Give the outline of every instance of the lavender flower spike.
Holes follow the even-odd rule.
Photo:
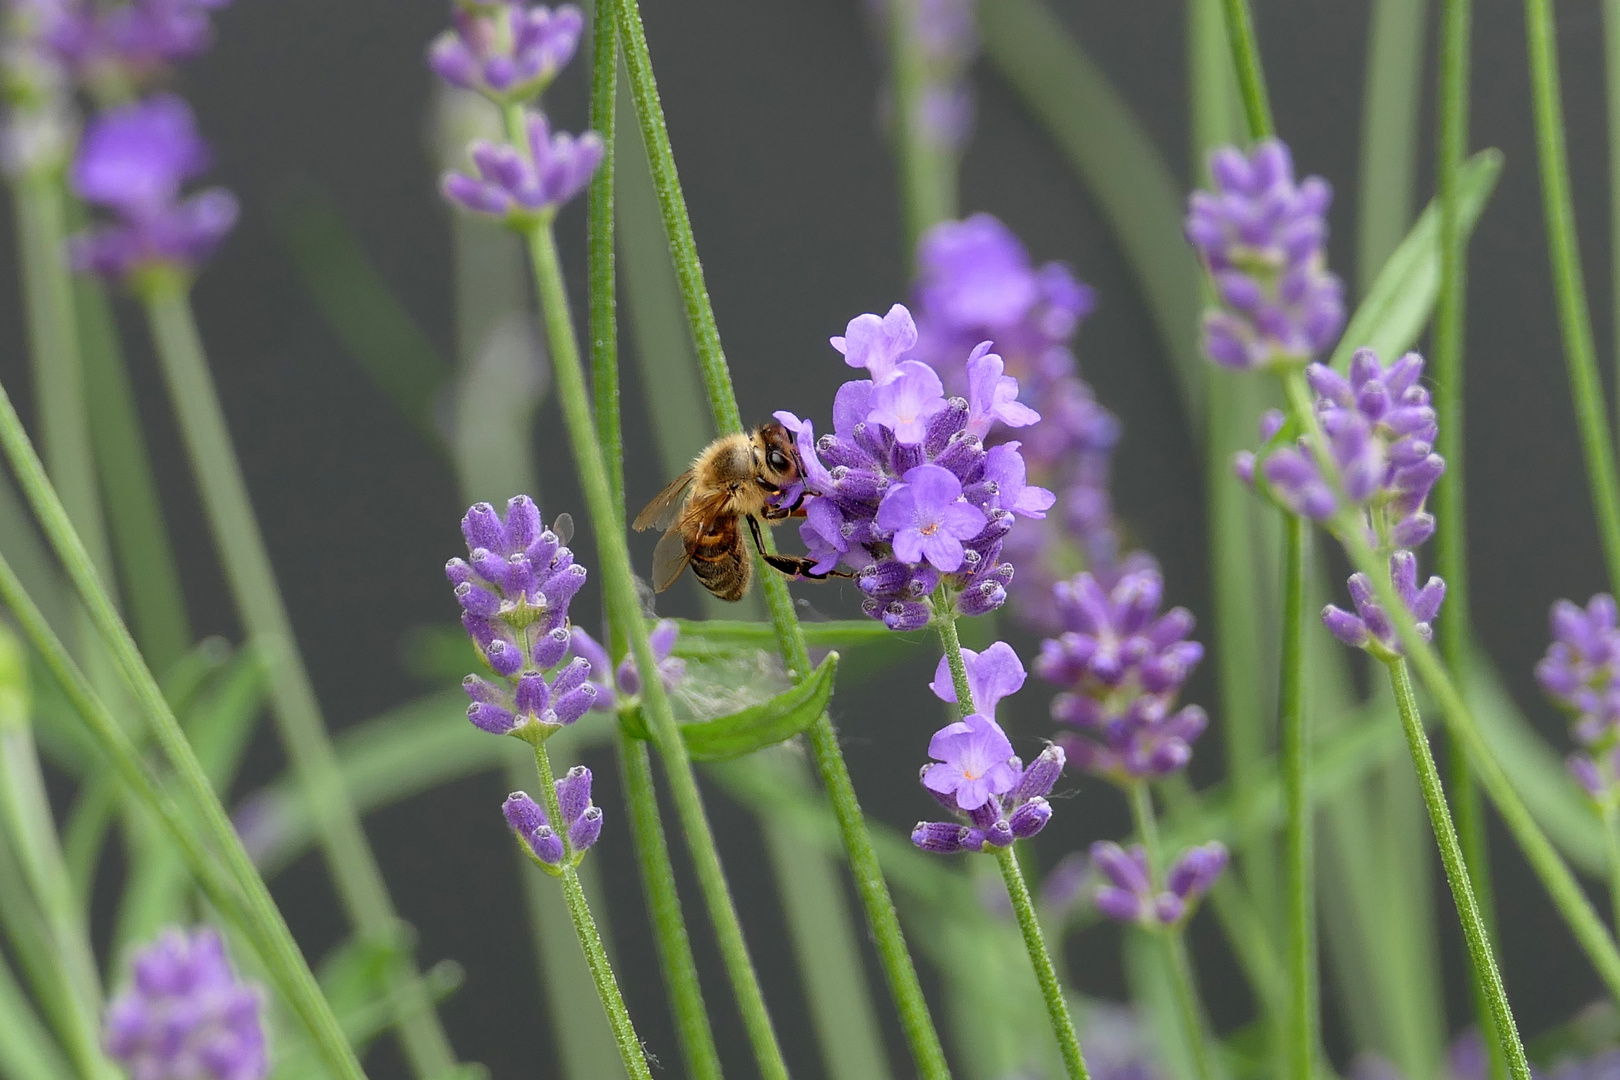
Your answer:
[[[217,931],[201,926],[189,934],[179,929],[167,929],[151,944],[137,951],[132,960],[133,978],[129,987],[109,1004],[105,1022],[105,1041],[108,1053],[123,1065],[133,1080],[262,1080],[268,1071],[262,992],[236,976]]]
[[[1052,703],[1053,718],[1080,728],[1084,735],[1066,735],[1059,740],[1084,770],[1124,782],[1165,775],[1181,768],[1190,760],[1191,746],[1208,723],[1201,707],[1174,707],[1183,683],[1203,657],[1203,646],[1186,639],[1195,622],[1187,609],[1177,608],[1159,615],[1164,582],[1156,569],[1144,569],[1124,574],[1109,590],[1089,572],[1057,585],[1054,594],[1064,629],[1058,637],[1045,640],[1034,668],[1043,679],[1066,688]]]
[[[1572,735],[1580,749],[1567,759],[1571,774],[1601,809],[1620,803],[1620,635],[1614,598],[1604,593],[1592,596],[1585,609],[1562,599],[1553,606],[1550,617],[1552,641],[1543,659],[1536,665],[1536,679],[1546,693],[1570,718]]]
[[[450,85],[479,92],[498,104],[523,103],[539,95],[576,52],[584,22],[580,9],[569,3],[553,9],[542,5],[527,7],[514,3],[501,3],[482,11],[458,10],[454,15],[454,28],[441,34],[430,47],[427,65]],[[504,29],[497,24],[504,19]]]
[[[174,95],[164,94],[106,111],[89,124],[70,172],[71,187],[83,200],[113,212],[116,220],[71,238],[69,256],[76,269],[118,279],[159,265],[194,271],[216,248],[238,219],[236,198],[222,188],[211,188],[183,200],[180,195],[183,185],[206,171],[212,156],[197,132],[189,105]]]
[[[550,220],[560,206],[584,189],[604,155],[604,143],[594,131],[576,137],[563,133],[552,135],[545,115],[535,110],[525,116],[526,146],[521,150],[505,143],[474,142],[469,150],[477,176],[448,172],[440,185],[445,198],[471,212],[496,217],[517,230]]]
[[[919,822],[912,834],[913,843],[924,850],[943,853],[1001,848],[1038,833],[1052,816],[1046,797],[1061,774],[1065,760],[1062,748],[1050,744],[1027,769],[1022,766],[1001,728],[990,717],[975,713],[938,731],[930,742],[929,754],[937,760],[922,769],[921,784],[961,822]]]
[[[1375,597],[1370,579],[1359,571],[1348,579],[1348,587],[1356,610],[1355,614],[1333,605],[1325,607],[1322,614],[1323,622],[1332,634],[1351,647],[1363,649],[1382,660],[1389,660],[1404,654],[1393,624]],[[1395,588],[1417,623],[1418,632],[1427,640],[1432,639],[1431,621],[1437,616],[1445,595],[1445,583],[1434,575],[1420,588],[1417,583],[1417,557],[1410,551],[1400,550],[1390,557],[1390,572]]]
[[[1186,921],[1223,872],[1228,862],[1228,851],[1220,842],[1212,841],[1184,851],[1171,867],[1161,888],[1155,889],[1145,850],[1138,844],[1127,851],[1113,842],[1098,842],[1091,847],[1092,863],[1105,880],[1097,886],[1094,901],[1100,913],[1119,922],[1136,923],[1152,928],[1173,927]]]
[[[593,673],[600,672],[601,676],[591,680],[597,691],[591,710],[613,713],[625,705],[634,703],[643,688],[633,655],[627,654],[616,670],[613,684],[607,681],[606,673],[612,669],[611,661],[605,649],[580,627],[573,627],[569,654],[584,658],[591,666]],[[671,619],[664,619],[655,624],[649,635],[649,640],[666,693],[673,690],[685,676],[686,664],[683,659],[671,655],[679,635],[679,624]]]
[[[562,824],[560,829],[553,826],[545,809],[525,792],[517,791],[508,796],[502,809],[508,825],[530,856],[541,868],[554,875],[564,866],[577,866],[588,849],[596,843],[602,828],[602,811],[591,802],[591,772],[583,766],[575,766],[563,777],[554,782]]]
[[[1197,191],[1190,198],[1184,233],[1210,273],[1221,306],[1204,318],[1204,350],[1214,362],[1235,369],[1255,369],[1303,365],[1331,344],[1345,320],[1341,281],[1325,268],[1326,213],[1332,199],[1331,187],[1319,177],[1310,177],[1296,185],[1289,150],[1278,140],[1259,143],[1247,157],[1233,146],[1216,150],[1209,161],[1215,192]]]

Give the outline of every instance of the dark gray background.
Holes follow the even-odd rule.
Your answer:
[[[245,219],[196,290],[202,329],[276,567],[330,721],[339,729],[422,692],[402,674],[397,643],[410,627],[449,621],[455,612],[439,568],[459,547],[454,479],[347,354],[309,299],[270,225],[274,201],[295,183],[312,179],[330,191],[392,288],[447,355],[452,337],[446,218],[423,137],[430,87],[422,50],[444,23],[447,4],[372,0],[242,0],[218,16],[219,47],[187,68],[179,83],[218,149],[217,178],[242,196]],[[860,3],[719,3],[647,4],[648,31],[700,247],[746,418],[783,408],[822,416],[846,370],[824,343],[855,313],[884,309],[907,292],[892,163],[873,113],[880,75]],[[1545,256],[1519,6],[1488,3],[1476,12],[1473,147],[1500,146],[1508,163],[1472,246],[1468,367],[1470,535],[1477,627],[1521,703],[1559,746],[1562,724],[1537,695],[1528,670],[1545,645],[1545,609],[1556,596],[1584,598],[1604,583],[1570,411]],[[1099,399],[1125,419],[1114,488],[1122,515],[1167,569],[1171,598],[1208,613],[1200,475],[1167,370],[1143,306],[1095,207],[993,70],[976,66],[980,118],[962,169],[962,208],[996,212],[1043,258],[1064,258],[1101,294],[1078,348]],[[369,828],[403,914],[419,928],[423,962],[454,956],[467,967],[467,984],[443,1011],[459,1051],[508,1077],[552,1072],[510,849],[496,809],[505,785],[491,775],[457,783],[372,816]],[[1301,167],[1335,184],[1333,266],[1350,281],[1366,4],[1260,2],[1257,17],[1280,129]],[[1125,94],[1179,174],[1187,174],[1183,18],[1180,4],[1087,4],[1058,0],[1054,5]],[[1598,993],[1598,983],[1510,845],[1495,844],[1505,973],[1527,1035],[1564,1019]],[[1606,161],[1598,5],[1562,5],[1560,35],[1578,213],[1600,347],[1609,345]],[[912,778],[936,713],[923,695],[924,657],[892,702],[852,695],[840,714],[857,786],[874,817],[905,827],[928,808]],[[130,355],[199,632],[238,633],[138,319],[125,318]],[[817,1069],[774,899],[759,876],[755,829],[716,792],[710,803],[789,1058],[806,1077]],[[660,997],[618,797],[604,758],[600,794],[610,829],[596,854],[610,888],[623,979],[643,1036],[673,1076],[680,1060]],[[320,862],[308,856],[275,883],[299,939],[318,955],[343,933]],[[1086,784],[1040,841],[1044,860],[1127,828],[1113,793]],[[580,509],[554,403],[545,406],[534,442],[548,514]],[[0,374],[18,390],[27,384],[12,258],[0,255]],[[1221,947],[1201,939],[1200,954],[1214,1016],[1226,1028],[1247,1017],[1246,993]],[[1112,934],[1092,934],[1072,957],[1082,990],[1119,996],[1123,988]],[[721,1044],[736,1076],[751,1073],[722,982],[708,984]],[[549,97],[565,127],[582,124],[585,74],[574,67]],[[575,206],[560,221],[562,241],[579,295],[583,216]],[[1026,738],[1044,731],[1042,691],[1033,689],[1014,702],[1015,726]],[[1453,1021],[1466,1022],[1457,939],[1444,904]],[[251,755],[250,783],[281,768],[281,753],[266,732]],[[1195,776],[1219,774],[1219,736],[1201,744]],[[391,1045],[373,1055],[376,1077],[403,1075]],[[652,468],[631,472],[631,502],[657,488]],[[1207,667],[1189,691],[1218,718]],[[692,920],[699,953],[713,956],[700,916]],[[641,423],[635,393],[627,395],[627,424]],[[878,728],[871,716],[907,716]]]

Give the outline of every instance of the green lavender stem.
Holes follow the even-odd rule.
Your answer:
[[[922,234],[932,225],[954,215],[957,201],[957,188],[954,152],[931,138],[922,117],[927,78],[927,56],[918,37],[918,0],[887,0],[889,55],[895,112],[894,138],[899,164],[908,260]]]
[[[1197,996],[1196,979],[1186,947],[1184,926],[1177,926],[1160,931],[1170,962],[1172,985],[1178,1015],[1197,1080],[1214,1080],[1215,1075],[1210,1057],[1206,1027]],[[1163,868],[1161,847],[1151,793],[1146,781],[1134,781],[1128,792],[1133,821],[1147,857],[1151,887],[1155,893],[1159,890]],[[1302,1079],[1309,1076],[1309,1072],[1290,1074]]]
[[[1274,126],[1250,10],[1247,0],[1222,0],[1228,37],[1250,137],[1257,141],[1270,137],[1274,131]]]
[[[1483,984],[1483,991],[1490,1004],[1494,1027],[1514,1080],[1529,1080],[1531,1074],[1495,960],[1488,933],[1476,902],[1473,887],[1419,712],[1413,687],[1404,661],[1398,658],[1386,663],[1409,747],[1464,935],[1476,980]]]
[[[620,533],[625,518],[615,262],[615,215],[617,168],[617,79],[619,59],[616,0],[596,0],[592,18],[593,40],[591,127],[604,141],[604,155],[589,188],[587,212],[589,302],[592,384],[596,430]],[[616,734],[616,747],[632,836],[662,973],[676,1019],[686,1071],[698,1080],[720,1077],[721,1068],[686,928],[658,803],[649,750],[644,742],[627,734],[621,726]],[[615,664],[628,653],[628,629],[610,619],[608,649]]]
[[[944,1080],[950,1072],[909,952],[831,721],[823,714],[805,733],[838,825],[851,872],[914,1061],[926,1080]],[[716,427],[725,434],[743,428],[682,192],[636,0],[622,0],[619,10],[625,60],[665,224]],[[766,573],[759,576],[784,663],[795,682],[811,671],[806,643],[786,584],[778,574]],[[766,531],[767,548],[774,551],[774,541]]]
[[[1564,134],[1554,20],[1549,0],[1524,0],[1533,105],[1549,253],[1570,384],[1594,510],[1612,589],[1620,590],[1620,482],[1616,481],[1615,452],[1599,373],[1579,250]]]
[[[1388,560],[1373,549],[1353,511],[1346,511],[1330,524],[1354,568],[1368,575],[1379,604],[1391,620],[1407,658],[1441,708],[1449,732],[1463,745],[1473,770],[1528,861],[1614,999],[1620,1004],[1620,951],[1565,862],[1530,813],[1478,729],[1468,707],[1432,645],[1419,633],[1416,621],[1400,597],[1389,575]],[[1309,448],[1324,476],[1337,476],[1336,467],[1329,453],[1303,372],[1294,372],[1286,380],[1290,410],[1305,432]]]
[[[1087,1080],[1088,1076],[1072,1019],[1050,955],[1047,949],[1031,898],[1013,846],[996,851],[998,863],[1046,1004],[1051,1024],[1071,1080]],[[975,711],[956,623],[946,585],[942,584],[934,593],[935,626],[939,634],[952,678],[959,716],[965,718]]]
[[[339,1080],[364,1080],[364,1073],[283,918],[243,847],[238,835],[98,579],[5,392],[0,387],[0,441],[34,509],[141,708],[171,760],[190,807],[184,812],[153,776],[139,751],[79,670],[4,557],[0,554],[0,597],[125,784],[139,802],[158,816],[208,898],[225,916],[249,933],[274,980]]]
[[[1290,515],[1287,522],[1279,693],[1279,753],[1286,814],[1284,836],[1290,990],[1287,1043],[1290,1075],[1304,1080],[1310,1076],[1316,1055],[1317,983],[1312,866],[1313,850],[1311,818],[1307,789],[1309,744],[1305,700],[1305,596],[1310,534],[1304,522]]]
[[[281,739],[315,814],[327,865],[352,924],[363,936],[380,938],[393,932],[397,917],[380,870],[343,782],[309,676],[298,650],[291,621],[283,603],[207,363],[182,275],[153,274],[143,281],[142,295],[152,333],[218,552],[244,628],[263,654],[269,675],[272,710]],[[454,1055],[432,1002],[427,996],[412,959],[393,992],[398,1013],[395,1028],[413,1072],[422,1080],[433,1080],[455,1067]]]
[[[633,1080],[651,1080],[650,1070],[592,916],[576,868],[566,858],[559,874],[571,920],[587,960],[599,997],[608,1016],[626,1071]],[[561,830],[563,821],[555,780],[544,742],[536,741],[533,745],[543,803],[549,820]]]
[[[1610,248],[1613,325],[1620,326],[1620,271],[1620,230],[1620,0],[1603,0],[1602,9],[1605,43],[1606,96],[1610,174]],[[1620,337],[1615,342],[1615,369],[1620,373]]]
[[[846,855],[913,1058],[926,1078],[936,1080],[948,1076],[943,1050],[906,945],[830,718],[822,715],[807,732],[814,758],[836,818]],[[637,6],[629,0],[620,9],[626,63],[665,223],[716,426],[723,432],[741,431],[742,425],[678,177]],[[778,575],[766,573],[760,579],[782,654],[792,679],[803,679],[811,670],[805,640],[785,584]],[[767,550],[774,550],[774,540],[766,533]]]
[[[639,671],[658,671],[635,588],[632,562],[598,441],[550,222],[536,226],[526,233],[562,411],[594,532],[611,625],[624,627]],[[689,758],[660,679],[645,678],[642,696],[650,731],[658,749],[737,1002],[758,1064],[767,1080],[785,1080],[788,1075],[740,925]],[[508,130],[516,144],[523,145],[522,115],[516,109],[507,111]]]

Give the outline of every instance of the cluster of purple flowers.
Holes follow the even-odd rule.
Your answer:
[[[469,554],[467,559],[452,558],[445,568],[463,612],[463,625],[498,682],[469,674],[464,684],[471,699],[468,718],[482,730],[537,741],[576,721],[593,703],[599,690],[587,679],[593,667],[584,657],[575,657],[548,681],[543,673],[563,662],[572,641],[567,608],[587,576],[555,531],[544,527],[538,507],[525,495],[510,500],[504,521],[489,503],[474,504],[461,523]]]
[[[502,106],[521,105],[536,98],[575,54],[583,26],[582,14],[573,4],[552,8],[496,0],[462,5],[454,15],[455,26],[437,39],[429,50],[428,66],[448,84],[481,93]],[[600,136],[590,131],[577,136],[552,132],[546,116],[537,109],[524,109],[521,137],[497,143],[479,140],[468,147],[473,173],[447,172],[440,187],[447,200],[472,213],[494,217],[521,231],[545,222],[589,183],[606,150]]]
[[[1127,850],[1112,842],[1094,843],[1090,850],[1092,864],[1108,882],[1099,885],[1094,898],[1098,910],[1106,916],[1120,922],[1166,927],[1178,925],[1190,917],[1198,902],[1214,885],[1228,863],[1228,850],[1216,840],[1184,851],[1172,864],[1161,883],[1156,883],[1144,848],[1137,844]]]
[[[1042,678],[1065,688],[1052,702],[1053,718],[1081,729],[1059,739],[1081,769],[1127,784],[1180,770],[1191,758],[1191,746],[1207,725],[1207,715],[1196,704],[1175,708],[1182,685],[1203,657],[1203,646],[1186,638],[1194,626],[1193,616],[1180,606],[1160,615],[1164,582],[1155,568],[1127,572],[1109,588],[1087,571],[1053,588],[1063,632],[1044,641],[1034,669]]]
[[[72,238],[69,255],[75,268],[117,280],[153,267],[196,268],[215,251],[238,219],[238,202],[230,192],[217,186],[182,198],[182,187],[209,169],[210,151],[198,133],[190,107],[176,95],[162,94],[103,112],[87,128],[70,172],[71,185],[80,199],[111,212],[114,220]]]
[[[907,34],[909,43],[920,55],[922,78],[916,115],[911,120],[928,143],[943,150],[960,150],[971,132],[974,118],[974,99],[965,74],[980,50],[972,0],[868,0],[880,38],[899,32]],[[894,25],[896,16],[907,19],[904,25]]]
[[[1615,600],[1607,594],[1594,595],[1584,609],[1566,600],[1555,603],[1550,616],[1552,641],[1543,659],[1536,665],[1536,678],[1542,689],[1571,717],[1571,732],[1580,750],[1568,758],[1569,771],[1591,798],[1605,809],[1620,805],[1620,637]]]
[[[225,7],[231,0],[136,0],[110,5],[97,4],[91,0],[32,0],[30,6],[42,16],[43,37],[63,61],[85,82],[103,81],[139,84],[172,64],[200,55],[214,43],[210,12]]]
[[[109,1054],[124,1066],[132,1080],[262,1080],[269,1070],[263,1015],[264,997],[256,988],[242,981],[232,968],[219,934],[211,928],[201,927],[189,934],[177,929],[165,930],[156,941],[134,953],[131,985],[109,1004],[105,1021],[105,1043]]]
[[[956,614],[979,615],[1003,605],[1014,568],[999,557],[1016,517],[1042,518],[1055,499],[1049,490],[1027,483],[1026,465],[1016,440],[986,448],[983,440],[996,424],[1024,428],[1040,416],[1018,401],[1018,380],[1004,374],[1003,360],[983,341],[966,356],[967,397],[948,397],[936,368],[908,357],[918,344],[917,330],[908,309],[898,303],[884,317],[866,313],[850,322],[845,336],[831,339],[851,367],[865,368],[872,378],[847,382],[838,390],[833,407],[834,432],[817,440],[811,422],[782,411],[775,416],[795,434],[805,468],[806,520],[799,530],[819,573],[843,564],[855,571],[866,614],[899,631],[926,627],[934,612],[930,598],[941,585]]]
[[[1345,319],[1341,282],[1325,266],[1326,214],[1332,199],[1332,188],[1318,176],[1296,184],[1291,156],[1285,144],[1271,139],[1256,146],[1248,156],[1230,146],[1216,151],[1209,160],[1215,191],[1197,191],[1191,195],[1184,233],[1211,275],[1220,308],[1205,315],[1203,344],[1208,356],[1221,365],[1239,370],[1303,365],[1333,342]]]
[[[962,650],[972,699],[972,713],[933,734],[928,752],[935,760],[921,769],[921,785],[959,822],[919,822],[912,832],[912,841],[923,850],[940,853],[1003,848],[1040,832],[1052,815],[1046,798],[1062,771],[1066,759],[1062,747],[1050,744],[1026,769],[993,716],[999,700],[1022,687],[1026,674],[1015,652],[1004,642],[997,642],[981,653]],[[942,657],[931,689],[944,701],[955,703],[957,698],[946,659]]]
[[[1057,614],[1051,599],[1051,585],[1082,568],[1109,578],[1122,568],[1108,485],[1112,455],[1120,436],[1119,421],[1096,401],[1090,387],[1080,378],[1072,344],[1080,322],[1094,309],[1094,292],[1057,261],[1035,267],[1019,238],[992,215],[980,213],[961,221],[941,222],[919,240],[914,301],[919,341],[914,356],[938,370],[950,394],[965,394],[970,389],[958,359],[980,341],[994,339],[1008,374],[1016,378],[1020,399],[1039,413],[1043,422],[1019,434],[1030,480],[1056,492],[1056,504],[1047,519],[1020,529],[1006,539],[1004,553],[1018,568],[1011,609],[1025,622],[1043,631],[1056,628]],[[1010,433],[999,430],[985,439],[987,446],[1010,440]]]
[[[585,853],[599,839],[602,827],[602,811],[591,802],[591,772],[583,766],[575,766],[561,779],[554,782],[561,820],[560,826],[553,826],[546,809],[522,791],[511,793],[503,805],[503,812],[509,826],[533,860],[548,872],[554,872],[565,865],[576,866]]]
[[[596,689],[596,697],[590,708],[597,711],[613,712],[636,701],[643,687],[634,656],[628,653],[616,669],[611,683],[605,674],[614,668],[605,649],[584,630],[576,626],[571,631],[570,654],[587,660],[593,673],[602,673],[589,681]],[[671,656],[679,636],[679,625],[674,620],[666,619],[657,622],[649,634],[649,643],[657,663],[660,678],[666,691],[672,691],[686,675],[686,664],[682,658]]]

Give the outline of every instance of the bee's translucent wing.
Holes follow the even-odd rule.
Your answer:
[[[644,531],[652,527],[669,528],[682,504],[682,498],[693,479],[693,472],[689,469],[671,481],[656,497],[650,501],[633,522],[633,528],[637,531]]]
[[[570,543],[574,534],[574,522],[570,514],[565,512],[559,515],[555,520],[552,526],[552,530],[562,544],[566,545]]]
[[[678,526],[664,532],[655,550],[652,574],[655,592],[662,592],[668,589],[680,575],[690,561],[691,548]]]

